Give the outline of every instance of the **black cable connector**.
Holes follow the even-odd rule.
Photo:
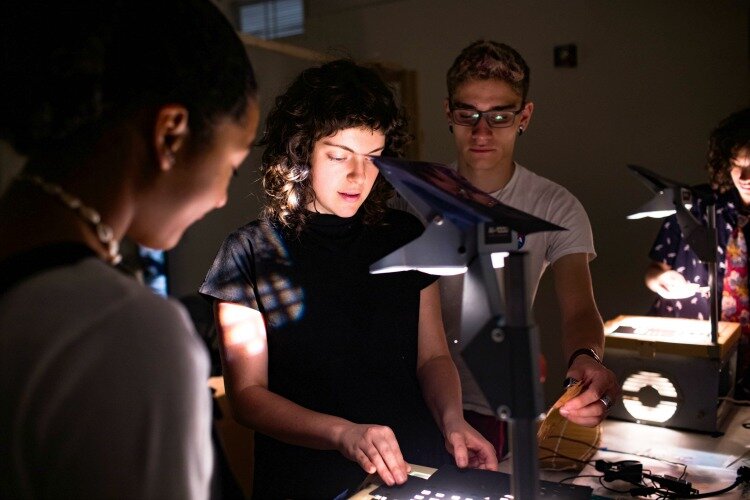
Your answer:
[[[692,487],[692,483],[682,479],[667,475],[660,476],[643,472],[643,466],[639,461],[627,460],[616,462],[608,462],[604,460],[595,460],[595,469],[604,474],[601,479],[608,481],[620,480],[632,483],[638,487],[629,490],[630,496],[647,496],[659,492],[668,492],[666,498],[674,498],[699,499],[711,497],[725,493],[744,483],[750,484],[750,467],[742,466],[738,468],[735,483],[720,490],[702,493]],[[651,479],[658,487],[651,487],[643,484],[643,478]]]
[[[693,499],[713,498],[714,497],[730,491],[743,483],[750,483],[750,468],[746,466],[740,466],[737,471],[737,476],[734,483],[722,489],[709,492],[700,493],[696,490],[693,490],[693,493],[689,495],[685,495],[679,494],[680,498]]]
[[[692,483],[668,475],[660,476],[648,474],[644,474],[644,476],[650,479],[663,488],[680,496],[689,497],[699,493],[697,489],[692,488]]]
[[[603,479],[606,481],[622,480],[634,484],[641,484],[643,475],[643,468],[640,462],[633,460],[627,460],[616,462],[609,462],[602,460],[595,461],[595,470],[605,473]]]
[[[737,473],[737,481],[741,483],[750,483],[750,467],[746,466],[742,466],[738,468]]]

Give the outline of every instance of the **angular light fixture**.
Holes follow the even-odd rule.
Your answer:
[[[490,254],[496,268],[501,266],[503,258],[508,252],[519,250],[519,236],[542,231],[557,231],[565,229],[556,225],[506,205],[474,186],[450,168],[440,164],[381,157],[371,157],[373,161],[383,175],[427,223],[426,229],[421,236],[371,265],[370,273],[378,273],[417,270],[430,274],[449,275],[465,273],[479,250],[476,234],[481,235],[481,250]]]
[[[655,197],[644,205],[636,212],[627,216],[628,219],[637,219],[645,217],[665,217],[674,213],[684,237],[700,260],[708,265],[708,282],[710,297],[709,307],[712,343],[716,344],[718,328],[719,308],[716,247],[717,247],[716,226],[715,197],[712,192],[663,177],[643,167],[628,164],[630,170],[655,193]],[[690,211],[695,199],[701,199],[707,208],[707,225],[703,225]]]

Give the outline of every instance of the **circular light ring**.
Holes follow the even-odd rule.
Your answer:
[[[622,402],[627,412],[636,420],[660,423],[664,423],[673,417],[682,399],[676,386],[671,379],[661,373],[645,371],[640,371],[628,375],[622,385]],[[656,402],[650,401],[656,392]]]

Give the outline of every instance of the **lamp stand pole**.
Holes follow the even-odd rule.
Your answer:
[[[718,345],[718,324],[720,307],[720,303],[718,291],[718,275],[717,270],[716,247],[717,243],[716,239],[716,211],[715,204],[711,203],[708,207],[708,233],[709,245],[713,258],[708,258],[708,281],[710,297],[709,306],[710,308],[709,315],[711,330],[711,341],[713,345]]]
[[[481,330],[463,345],[462,355],[477,383],[500,420],[508,422],[512,460],[511,481],[511,493],[516,500],[534,500],[539,498],[539,473],[537,432],[537,422],[542,411],[542,399],[538,365],[539,345],[537,333],[530,321],[530,312],[526,287],[525,264],[525,252],[511,251],[505,259],[504,272],[504,286],[506,301],[502,300],[497,275],[491,261],[491,249],[485,249],[480,247],[478,258],[469,265],[469,274],[474,282],[480,280],[485,290],[482,298],[477,298],[485,308]],[[474,302],[474,307],[481,305]]]
[[[517,361],[511,369],[514,392],[526,392],[526,398],[533,401],[539,390],[538,370],[534,369],[538,360],[538,350],[529,320],[529,306],[527,302],[525,271],[525,254],[520,252],[511,252],[506,261],[506,268],[504,277],[507,301],[506,324],[509,335],[515,336],[512,351]],[[539,408],[534,403],[516,406],[509,422],[513,466],[511,478],[511,492],[516,499],[537,499],[539,494],[539,473],[537,431],[537,423],[540,413]]]
[[[676,217],[682,233],[688,243],[701,262],[707,264],[708,270],[709,304],[709,316],[711,341],[713,345],[718,345],[718,322],[720,315],[720,299],[718,291],[716,217],[715,199],[705,197],[707,225],[703,225],[684,205],[684,199],[697,197],[695,192],[687,188],[673,189],[673,200],[676,210]]]

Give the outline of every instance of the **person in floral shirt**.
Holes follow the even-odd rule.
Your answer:
[[[750,235],[750,225],[745,224],[750,216],[750,108],[745,108],[732,114],[719,123],[711,134],[706,168],[710,176],[710,188],[715,195],[716,211],[718,289],[721,294],[721,320],[740,322],[742,328],[738,356],[736,397],[750,400],[750,306],[748,296],[747,240]],[[709,319],[708,266],[701,262],[684,238],[675,215],[665,220],[649,254],[652,261],[646,272],[645,280],[648,287],[659,295],[649,313],[658,316],[703,319]],[[706,224],[706,202],[697,199],[690,211]]]

